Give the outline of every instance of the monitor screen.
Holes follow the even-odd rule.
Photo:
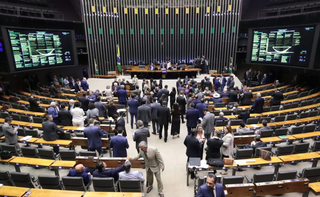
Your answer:
[[[47,67],[52,67],[62,65],[75,65],[74,43],[73,32],[66,30],[42,30],[26,29],[6,28],[7,33],[9,41],[11,55],[13,59],[14,68],[16,71],[25,69]]]
[[[250,60],[253,63],[263,63],[278,64],[309,67],[309,65],[315,31],[315,26],[306,26],[302,27],[281,28],[259,29],[252,29],[252,38]]]

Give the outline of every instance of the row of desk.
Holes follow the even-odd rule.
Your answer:
[[[31,188],[17,187],[9,186],[4,186],[0,187],[0,196],[13,196],[22,197],[26,196],[31,197],[59,197],[63,196],[72,197],[122,197],[142,197],[143,195],[142,193],[124,192],[84,192],[80,191],[58,190],[45,189]]]

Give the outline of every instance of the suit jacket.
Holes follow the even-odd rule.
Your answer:
[[[108,169],[101,170],[103,171],[96,170],[92,173],[93,177],[113,177],[115,182],[119,179],[119,173],[123,171],[124,171],[123,166],[123,165],[120,166],[116,168]]]
[[[30,111],[39,112],[40,112],[40,109],[39,104],[38,104],[36,99],[35,98],[31,98],[31,96],[28,100],[30,107]]]
[[[186,108],[186,99],[182,96],[178,96],[177,98],[177,102],[179,105],[180,110],[181,114],[185,114]]]
[[[242,112],[239,114],[238,119],[242,119],[244,123],[246,123],[248,118],[250,118],[250,112],[249,111],[245,111],[243,112]]]
[[[273,99],[272,100],[272,105],[280,105],[282,100],[284,99],[283,93],[278,91],[276,92],[272,95]]]
[[[267,144],[264,142],[260,141],[258,142],[254,145],[251,147],[254,149],[262,147],[267,147]]]
[[[143,158],[145,162],[145,166],[147,173],[149,169],[154,173],[160,172],[160,170],[164,168],[164,162],[160,153],[157,148],[150,146],[148,146],[147,153],[147,155],[142,151],[140,149],[139,154],[139,155],[134,158],[133,159],[133,160],[137,160],[139,158]]]
[[[224,117],[218,116],[220,117],[215,118],[215,122],[218,121],[222,120],[223,121],[228,121],[228,119]]]
[[[100,101],[99,102],[95,102],[94,104],[95,106],[99,111],[99,117],[106,117],[106,105]]]
[[[242,97],[240,99],[240,104],[243,105],[251,105],[252,103],[251,98],[252,100],[253,96],[251,92],[244,92]]]
[[[263,98],[257,98],[254,102],[251,108],[251,111],[254,113],[261,113],[263,112],[264,100]]]
[[[230,82],[228,86],[228,90],[229,89],[233,88],[235,84],[233,80],[230,80]]]
[[[124,128],[123,136],[127,137],[125,136],[127,136],[125,124],[125,120],[124,119],[119,117],[117,121],[115,126],[115,130],[117,130],[118,127],[121,126]]]
[[[151,107],[150,107],[145,104],[143,105],[138,107],[138,111],[137,118],[138,120],[142,120],[144,123],[147,122],[151,121]]]
[[[87,81],[82,80],[81,82],[81,86],[85,92],[86,91],[89,89],[89,83],[88,85]]]
[[[57,135],[57,131],[63,132],[62,131],[62,129],[58,128],[56,124],[54,122],[48,121],[46,121],[42,123],[43,133],[43,139],[47,141],[52,141],[57,140],[58,136]]]
[[[208,107],[207,106],[207,105],[203,103],[201,103],[201,102],[197,104],[196,107],[196,108],[199,112],[199,117],[203,118],[204,116],[204,114],[203,109]]]
[[[188,158],[190,157],[201,157],[202,145],[197,138],[191,135],[187,135],[184,141],[184,145],[185,145],[187,149],[186,150],[186,156],[187,154]]]
[[[158,108],[161,106],[160,103],[153,103],[149,106],[151,106],[151,116],[152,120],[157,120],[158,118]]]
[[[61,109],[58,113],[58,116],[60,124],[64,126],[72,126],[72,116],[70,112],[71,111],[69,111],[65,109]]]
[[[16,144],[18,143],[17,139],[18,139],[16,131],[14,131],[13,127],[7,123],[4,123],[2,127],[2,129],[4,133],[5,137],[5,141],[7,145],[11,145]]]
[[[127,140],[128,139],[121,135],[117,135],[113,137],[112,137],[110,141],[109,147],[112,148],[113,148],[113,157],[127,157],[127,150],[125,149],[129,148],[129,145]]]
[[[170,109],[168,107],[164,106],[160,106],[157,110],[158,120],[158,124],[161,125],[169,125],[167,124],[171,123]]]
[[[85,97],[82,97],[78,98],[78,99],[81,104],[81,108],[85,111],[89,110],[88,109],[89,100]]]
[[[128,103],[129,109],[129,113],[137,114],[139,105],[139,101],[137,99],[133,98],[129,100]]]
[[[67,176],[76,177],[82,177],[85,185],[86,185],[90,182],[91,178],[91,175],[88,174],[88,172],[92,171],[92,170],[86,167],[84,171],[81,173],[77,173],[75,169],[71,169],[67,175]]]
[[[237,92],[233,91],[232,91],[230,92],[229,93],[229,102],[237,102],[238,100],[237,95],[238,97]]]
[[[197,109],[191,108],[187,110],[186,115],[187,123],[187,127],[195,128],[197,125],[198,120],[199,116],[199,111]]]
[[[203,119],[202,123],[201,123],[203,127],[204,133],[209,134],[210,134],[214,131],[215,121],[215,115],[212,113],[208,112],[203,118]]]
[[[212,83],[208,80],[204,82],[204,90],[207,86],[210,91],[212,88]]]
[[[150,133],[148,128],[144,127],[145,128],[141,128],[136,131],[133,136],[133,141],[137,142],[136,143],[136,148],[139,149],[139,147],[138,146],[141,141],[143,141],[147,142],[147,138],[150,137]]]
[[[58,95],[58,90],[53,86],[55,85],[51,85],[49,88],[50,95],[54,97],[57,97]]]
[[[78,83],[75,83],[74,87],[75,91],[75,92],[79,92],[80,91],[80,87]]]
[[[127,95],[127,91],[126,90],[121,88],[121,89],[118,90],[118,95],[119,103],[123,104],[126,103]]]
[[[196,197],[212,197],[213,195],[212,190],[208,188],[208,187],[205,182],[204,184],[200,186],[197,194]],[[215,197],[225,197],[224,190],[223,186],[221,184],[217,183],[215,185],[216,190],[216,194]]]
[[[220,139],[216,137],[212,138],[211,138],[207,140],[206,158],[208,160],[210,158],[221,158],[220,149],[223,143],[224,142]]]
[[[88,147],[89,149],[93,149],[102,147],[102,143],[101,138],[103,134],[102,130],[98,127],[91,125],[84,129],[84,136],[88,138]]]

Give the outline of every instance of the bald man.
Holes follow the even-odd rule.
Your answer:
[[[67,176],[76,177],[82,177],[85,185],[86,185],[90,182],[91,178],[91,176],[92,170],[90,168],[86,167],[82,164],[77,164],[74,169],[71,169],[67,175]]]

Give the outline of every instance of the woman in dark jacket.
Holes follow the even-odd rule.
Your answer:
[[[174,87],[172,87],[172,90],[169,95],[170,97],[170,107],[172,110],[173,103],[174,105],[176,98],[175,100],[176,94],[176,88]]]
[[[178,103],[174,103],[173,106],[171,113],[172,117],[172,120],[171,133],[173,140],[175,137],[176,134],[179,139],[180,135],[179,137],[180,131],[180,111]]]

